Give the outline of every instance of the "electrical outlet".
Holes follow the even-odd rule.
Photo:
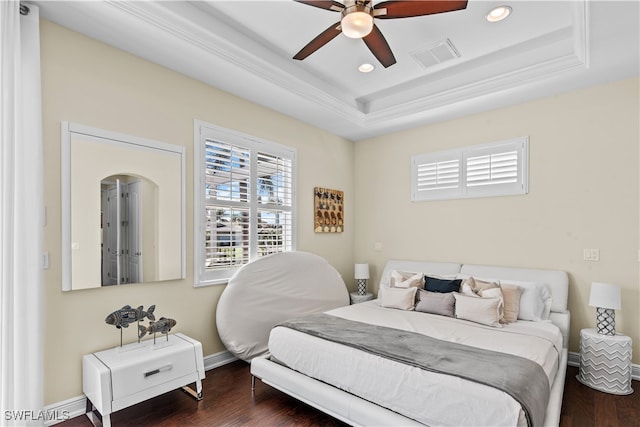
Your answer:
[[[374,250],[377,251],[382,251],[382,242],[376,242],[374,245]]]
[[[583,249],[583,259],[586,261],[599,261],[600,256],[599,249]]]

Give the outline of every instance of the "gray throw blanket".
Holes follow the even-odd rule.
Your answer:
[[[507,393],[522,405],[529,427],[542,426],[549,398],[550,391],[548,379],[542,367],[529,359],[441,340],[412,332],[348,320],[323,313],[319,313],[302,318],[287,321],[278,325],[309,334],[327,340],[345,345],[370,353],[429,371],[452,375],[499,389]]]

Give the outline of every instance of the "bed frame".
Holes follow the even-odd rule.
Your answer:
[[[389,286],[390,274],[392,270],[411,272],[423,272],[429,274],[463,274],[479,278],[492,279],[505,279],[542,282],[550,287],[552,294],[551,321],[559,327],[563,335],[563,349],[560,360],[558,372],[552,384],[550,398],[545,415],[544,426],[559,426],[568,355],[568,343],[570,320],[570,314],[567,309],[568,291],[568,275],[564,271],[463,264],[392,260],[386,264],[380,282],[380,287]],[[350,425],[359,426],[375,425],[380,426],[398,426],[423,425],[413,420],[322,382],[271,361],[267,356],[255,357],[251,362],[252,385],[255,385],[255,378]]]

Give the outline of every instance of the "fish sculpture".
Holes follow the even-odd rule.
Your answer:
[[[146,312],[143,310],[143,306],[134,309],[129,305],[125,305],[124,307],[109,314],[105,319],[105,323],[116,326],[117,329],[128,328],[129,324],[132,323],[141,321],[146,317],[151,320],[155,320],[155,317],[153,313],[155,309],[155,305],[150,306]],[[139,331],[140,329],[142,326],[139,326]]]
[[[168,334],[171,329],[177,324],[176,320],[168,318],[162,317],[156,322],[151,322],[148,328],[142,326],[140,327],[145,329],[140,331],[143,335],[146,333],[152,334],[157,333]]]

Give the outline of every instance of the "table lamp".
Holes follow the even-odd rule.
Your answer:
[[[366,295],[366,282],[369,277],[369,264],[355,264],[355,272],[354,276],[357,281],[357,295]]]
[[[597,308],[597,333],[604,335],[615,335],[615,309],[621,309],[621,298],[620,287],[612,284],[597,282],[593,282],[591,286],[589,305]]]

